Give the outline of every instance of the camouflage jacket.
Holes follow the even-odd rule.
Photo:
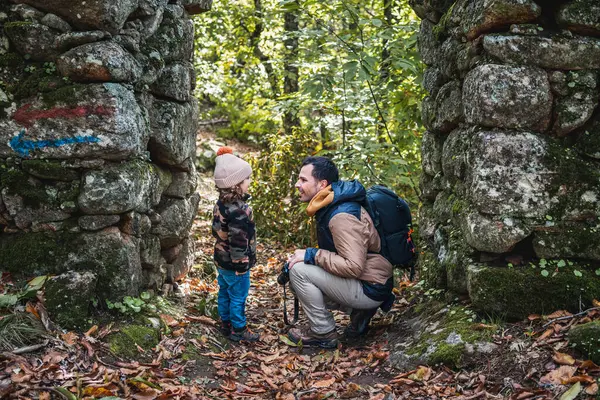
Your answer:
[[[256,242],[255,225],[253,218],[252,211],[248,204],[241,200],[237,200],[230,203],[224,203],[219,200],[214,207],[213,214],[212,234],[216,239],[214,250],[214,260],[217,265],[223,269],[232,270],[239,272],[244,272],[253,267],[256,261]]]

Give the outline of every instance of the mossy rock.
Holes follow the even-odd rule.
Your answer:
[[[45,296],[46,300],[45,304],[47,309],[54,319],[62,328],[69,329],[76,329],[82,331],[89,327],[88,316],[88,310],[94,297],[97,283],[97,276],[93,273],[88,271],[80,272],[70,271],[66,273],[50,279],[46,284]]]
[[[600,321],[595,321],[572,327],[568,333],[568,337],[570,345],[594,362],[600,365]]]
[[[38,180],[22,170],[17,168],[5,168],[0,169],[0,180],[3,188],[7,188],[8,194],[22,196],[24,205],[36,208],[45,204],[53,206],[59,206],[64,203],[76,204],[79,193],[79,181],[72,181],[72,183],[57,183],[53,185],[44,184]]]
[[[493,325],[488,329],[476,329],[477,321],[477,316],[474,311],[461,305],[448,305],[443,302],[429,298],[413,308],[414,315],[406,315],[406,326],[403,326],[403,332],[409,337],[401,341],[406,350],[393,351],[390,357],[391,364],[400,369],[409,369],[419,364],[442,364],[452,368],[460,368],[470,363],[473,356],[482,349],[495,349],[495,345],[488,343],[496,330]]]
[[[143,350],[148,351],[159,344],[160,336],[158,329],[142,325],[129,325],[121,328],[119,332],[113,334],[108,337],[108,341],[110,350],[114,355],[130,359],[139,359],[144,356],[138,350],[137,346],[141,347]]]
[[[469,265],[467,275],[467,283],[470,297],[475,308],[482,312],[494,315],[501,315],[511,319],[522,319],[533,313],[549,313],[561,309],[578,312],[581,304],[586,305],[591,304],[593,299],[600,297],[600,278],[592,271],[586,270],[585,266],[577,265],[561,267],[555,276],[542,277],[540,268],[525,267],[515,268],[488,267],[484,265]]]
[[[33,232],[22,234],[0,235],[0,265],[2,265],[3,269],[12,273],[17,277],[27,277],[48,274],[52,274],[64,272],[63,264],[66,260],[70,249],[73,249],[77,240],[77,234],[64,232]]]
[[[80,179],[79,173],[75,170],[71,168],[63,166],[61,162],[57,161],[41,160],[22,160],[22,168],[28,173],[41,179],[49,179],[63,181],[70,181]]]

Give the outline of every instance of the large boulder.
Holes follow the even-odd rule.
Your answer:
[[[74,3],[70,0],[18,0],[18,2],[27,4],[62,17],[74,26],[82,30],[89,30],[96,29],[110,32],[111,33],[117,33],[131,14],[138,6],[138,0],[117,0],[103,1],[95,0],[84,2]]]
[[[431,129],[434,131],[444,133],[448,133],[457,127],[463,116],[462,97],[460,82],[456,81],[451,81],[443,86],[438,92],[435,98],[433,114],[433,119],[431,122]]]
[[[550,124],[553,100],[547,73],[541,69],[530,67],[519,67],[491,64],[487,64],[476,68],[467,74],[464,82],[462,96],[466,121],[471,124],[492,127],[527,129],[542,132],[546,130]]]
[[[593,69],[598,68],[598,61],[600,57],[600,39],[588,37],[569,37],[554,35],[550,37],[492,34],[484,36],[483,43],[484,49],[491,55],[505,63],[536,66],[547,69],[566,70]]]
[[[418,43],[419,53],[423,62],[428,65],[435,65],[441,63],[439,57],[441,49],[441,43],[438,38],[434,33],[435,24],[427,20],[423,20],[420,25],[420,29],[418,37]]]
[[[59,72],[64,76],[75,82],[135,82],[139,77],[141,73],[141,67],[133,56],[119,45],[110,41],[104,41],[95,43],[86,44],[72,49],[60,56],[56,62]]]
[[[171,182],[171,177],[169,173],[162,170],[153,164],[141,161],[133,161],[109,166],[101,170],[88,171],[83,178],[83,183],[78,200],[79,207],[85,214],[118,214],[133,210],[141,212],[145,212],[159,203],[163,191]]]
[[[119,160],[141,155],[145,153],[148,140],[148,120],[144,111],[139,107],[132,91],[124,86],[116,83],[71,85],[52,91],[38,94],[35,98],[26,99],[8,110],[7,118],[0,119],[0,157],[52,158],[57,159],[80,158],[101,158]]]
[[[565,136],[584,125],[592,116],[598,105],[598,73],[594,71],[570,71],[565,77],[565,94],[557,99],[554,112],[554,122],[553,131],[559,136]]]

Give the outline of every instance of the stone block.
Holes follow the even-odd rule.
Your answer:
[[[541,7],[531,0],[498,0],[494,1],[480,0],[459,0],[453,7],[451,11],[453,20],[460,20],[460,32],[465,35],[468,40],[472,40],[484,33],[498,30],[513,24],[521,24],[534,21],[541,15]]]
[[[136,59],[128,52],[123,49],[119,44],[109,41],[103,41],[101,42],[91,43],[76,47],[68,51],[60,56],[56,63],[59,72],[64,76],[75,82],[120,82],[131,83],[137,81],[141,74],[141,68]]]
[[[183,0],[182,3],[185,9],[189,14],[193,15],[202,13],[211,10],[213,0]]]
[[[198,109],[196,101],[187,102],[182,104],[174,102],[155,99],[152,107],[150,111],[151,133],[149,148],[153,160],[172,166],[174,166],[184,169],[182,165],[185,161],[194,157],[195,153]]]
[[[502,315],[510,319],[522,319],[533,313],[548,314],[557,310],[567,310],[573,312],[579,312],[581,308],[586,308],[592,306],[592,299],[600,297],[600,277],[596,276],[594,272],[577,265],[563,268],[554,276],[543,277],[540,273],[540,269],[527,266],[515,268],[487,267],[483,265],[469,265],[467,273],[467,284],[472,304],[478,311],[493,315]],[[579,278],[574,273],[575,268],[583,275]]]
[[[467,74],[463,87],[463,96],[464,110],[466,121],[471,124],[492,127],[527,129],[542,132],[548,128],[551,118],[553,99],[547,73],[541,69],[530,67],[517,67],[502,65],[488,64],[476,68]]]
[[[151,87],[152,93],[158,96],[170,98],[179,101],[186,101],[190,100],[192,93],[192,88],[194,83],[195,77],[193,66],[190,62],[177,62],[165,66],[160,73],[157,80]]]
[[[162,193],[171,181],[170,173],[163,171],[153,164],[141,161],[132,161],[119,164],[114,164],[101,170],[93,170],[85,173],[81,190],[78,200],[79,207],[85,214],[118,214],[133,210],[140,212],[146,212],[155,205],[159,203]]]
[[[156,235],[161,239],[161,248],[169,248],[177,245],[187,237],[197,210],[199,199],[199,194],[195,193],[187,199],[183,199],[163,198],[161,202],[154,210],[161,216],[161,222],[158,226],[153,226],[152,233]]]
[[[183,279],[191,269],[193,267],[195,259],[195,244],[192,238],[188,238],[184,240],[182,244],[182,248],[177,257],[172,264],[173,266],[173,277],[174,281],[178,281]]]
[[[18,21],[20,22],[9,22],[4,24],[4,31],[16,50],[22,55],[30,58],[36,61],[54,61],[60,53],[56,43],[56,39],[58,34],[48,27],[44,25],[32,22]]]
[[[545,69],[562,70],[598,69],[598,61],[600,57],[600,39],[588,37],[569,37],[554,35],[549,37],[533,36],[524,36],[497,34],[493,34],[484,36],[483,43],[484,49],[491,55],[505,63],[537,66]]]
[[[557,20],[560,25],[572,31],[581,35],[600,36],[600,18],[597,17],[600,15],[600,3],[594,0],[574,0],[562,5],[557,13]]]
[[[40,9],[57,15],[63,18],[72,25],[82,30],[91,30],[96,29],[113,33],[117,33],[131,14],[138,6],[138,0],[121,0],[99,1],[84,2],[74,3],[70,0],[19,0],[20,2],[34,6]]]
[[[0,120],[0,157],[9,157],[67,159],[76,158],[120,160],[145,154],[148,138],[148,120],[144,110],[140,108],[132,91],[122,85],[114,83],[105,84],[71,85],[52,91],[39,94],[33,98],[26,99],[8,110],[7,118]]]
[[[52,318],[61,328],[66,329],[84,330],[90,325],[87,321],[92,300],[96,298],[96,290],[98,279],[97,275],[89,271],[70,271],[60,275],[50,278],[45,285],[45,305]]]
[[[172,11],[164,13],[163,19],[161,24],[155,33],[147,39],[142,51],[147,54],[155,50],[159,52],[164,60],[168,63],[175,61],[191,61],[194,43],[194,30],[193,23],[188,19],[183,17],[183,9],[181,9],[181,16],[179,17]],[[168,7],[165,11],[169,11]],[[177,5],[172,8],[177,8]]]
[[[536,254],[539,258],[572,258],[593,260],[600,261],[600,227],[587,224],[580,224],[573,223],[569,224],[559,224],[554,226],[539,230],[534,234],[533,247]]]
[[[120,215],[87,215],[79,217],[78,222],[79,227],[84,230],[91,231],[95,231],[100,230],[113,225],[120,221]]]

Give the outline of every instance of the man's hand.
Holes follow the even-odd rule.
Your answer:
[[[296,249],[294,253],[288,260],[288,268],[291,269],[295,264],[300,262],[304,262],[304,258],[306,251],[305,249]]]

